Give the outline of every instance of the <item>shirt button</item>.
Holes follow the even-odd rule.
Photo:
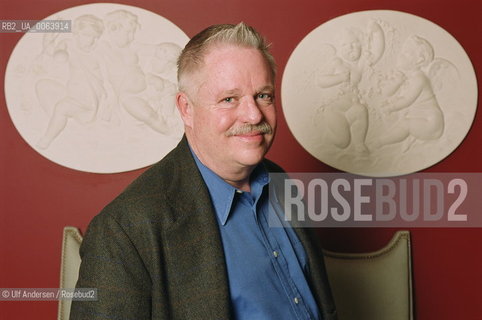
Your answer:
[[[279,255],[280,254],[276,251],[273,251],[273,255],[276,259]]]
[[[236,193],[241,194],[244,192],[241,190],[236,189]]]
[[[296,297],[293,299],[295,304],[298,304],[299,302],[299,301],[298,297]]]

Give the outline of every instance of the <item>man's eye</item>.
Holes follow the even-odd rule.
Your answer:
[[[232,97],[226,97],[228,98],[224,98],[223,101],[224,102],[230,103],[234,101],[234,98]]]
[[[271,101],[272,99],[272,95],[265,93],[261,93],[257,95],[257,99],[265,100],[267,101]]]

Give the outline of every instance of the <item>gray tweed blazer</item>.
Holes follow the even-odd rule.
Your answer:
[[[73,301],[70,319],[121,319],[192,320],[231,319],[229,290],[224,255],[217,223],[207,188],[200,174],[184,137],[177,147],[162,160],[144,173],[92,220],[85,235],[80,251],[82,260],[77,288],[98,288],[98,302]],[[306,230],[295,229],[308,255],[310,271],[309,282],[324,320],[336,320],[336,313],[327,280],[321,251]],[[276,169],[274,164],[266,160],[267,167]]]

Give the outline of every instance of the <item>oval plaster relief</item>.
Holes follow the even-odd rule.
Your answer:
[[[137,7],[117,4],[99,3],[73,7],[56,13],[45,19],[72,20],[72,33],[26,33],[19,41],[9,59],[5,77],[5,90],[8,109],[13,122],[20,134],[31,147],[53,162],[77,170],[99,173],[110,173],[127,171],[144,167],[158,161],[177,144],[183,133],[183,126],[174,104],[174,97],[177,89],[176,72],[176,58],[189,39],[176,25],[157,14]]]
[[[474,70],[467,55],[459,43],[447,32],[437,25],[421,17],[401,12],[380,10],[357,12],[335,18],[317,27],[302,40],[290,57],[283,76],[282,89],[283,110],[289,127],[298,142],[312,155],[328,165],[347,172],[371,176],[389,176],[407,174],[424,169],[444,159],[459,145],[467,134],[473,121],[477,105],[477,85]]]

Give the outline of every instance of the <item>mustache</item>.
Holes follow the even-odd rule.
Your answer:
[[[231,137],[229,136],[242,135],[247,134],[255,132],[265,134],[272,134],[273,130],[271,126],[265,121],[262,122],[258,124],[245,124],[241,126],[235,128],[231,128],[226,132],[226,136]]]

